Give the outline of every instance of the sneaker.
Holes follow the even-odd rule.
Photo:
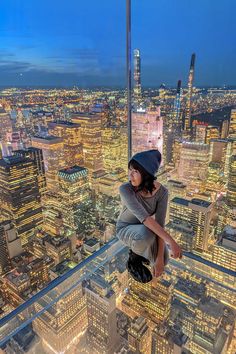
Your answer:
[[[144,257],[139,255],[135,253],[130,249],[129,252],[129,257],[131,257],[134,261],[143,263],[147,265],[151,264],[150,263],[150,261]]]
[[[152,279],[152,275],[149,269],[143,265],[141,261],[134,261],[132,257],[129,257],[129,258],[126,264],[127,269],[129,273],[133,278],[134,280],[138,282],[145,283],[150,282]]]

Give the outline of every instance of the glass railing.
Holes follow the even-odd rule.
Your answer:
[[[151,348],[159,348],[164,342],[164,333],[171,333],[170,348],[176,346],[182,350],[187,349],[194,353],[194,348],[198,346],[200,342],[207,339],[206,334],[201,329],[197,320],[204,314],[212,319],[212,326],[208,340],[213,347],[213,338],[216,334],[220,338],[214,350],[220,353],[222,348],[227,347],[230,351],[230,338],[232,334],[236,305],[236,273],[214,264],[190,252],[185,252],[181,260],[170,259],[163,275],[146,284],[136,282],[129,276],[126,267],[128,253],[127,248],[115,238],[74,268],[54,280],[46,287],[0,320],[0,347],[7,353],[13,352],[28,353],[124,353],[126,349],[132,351],[135,343],[145,339],[145,354]],[[187,315],[195,310],[196,318],[190,331],[188,327],[193,318],[189,323],[185,323]],[[151,330],[145,331],[147,324]]]

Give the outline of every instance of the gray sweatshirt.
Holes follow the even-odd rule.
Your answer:
[[[143,223],[148,216],[155,214],[155,219],[163,228],[165,225],[165,221],[168,202],[168,189],[162,185],[161,185],[159,189],[153,196],[149,197],[143,197],[140,193],[135,191],[134,188],[130,182],[126,182],[119,187],[119,191],[121,200],[122,208],[118,217],[116,225],[117,232],[120,228],[132,224],[138,224]]]

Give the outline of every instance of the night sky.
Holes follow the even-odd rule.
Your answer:
[[[125,85],[125,20],[126,0],[1,0],[0,5],[0,86],[48,85],[53,86],[114,86]],[[190,63],[191,53],[196,52],[196,63],[195,84],[200,86],[231,85],[236,85],[236,57],[235,22],[236,0],[132,0],[132,42],[133,48],[139,48],[142,56],[142,85],[158,87],[162,82],[167,85],[176,86],[178,79],[182,79],[185,86]]]

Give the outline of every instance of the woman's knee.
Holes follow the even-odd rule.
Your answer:
[[[141,236],[132,240],[132,248],[133,252],[138,253],[136,254],[141,254],[148,248],[152,246],[155,241],[155,236],[151,234],[148,233],[148,234],[139,235]]]

